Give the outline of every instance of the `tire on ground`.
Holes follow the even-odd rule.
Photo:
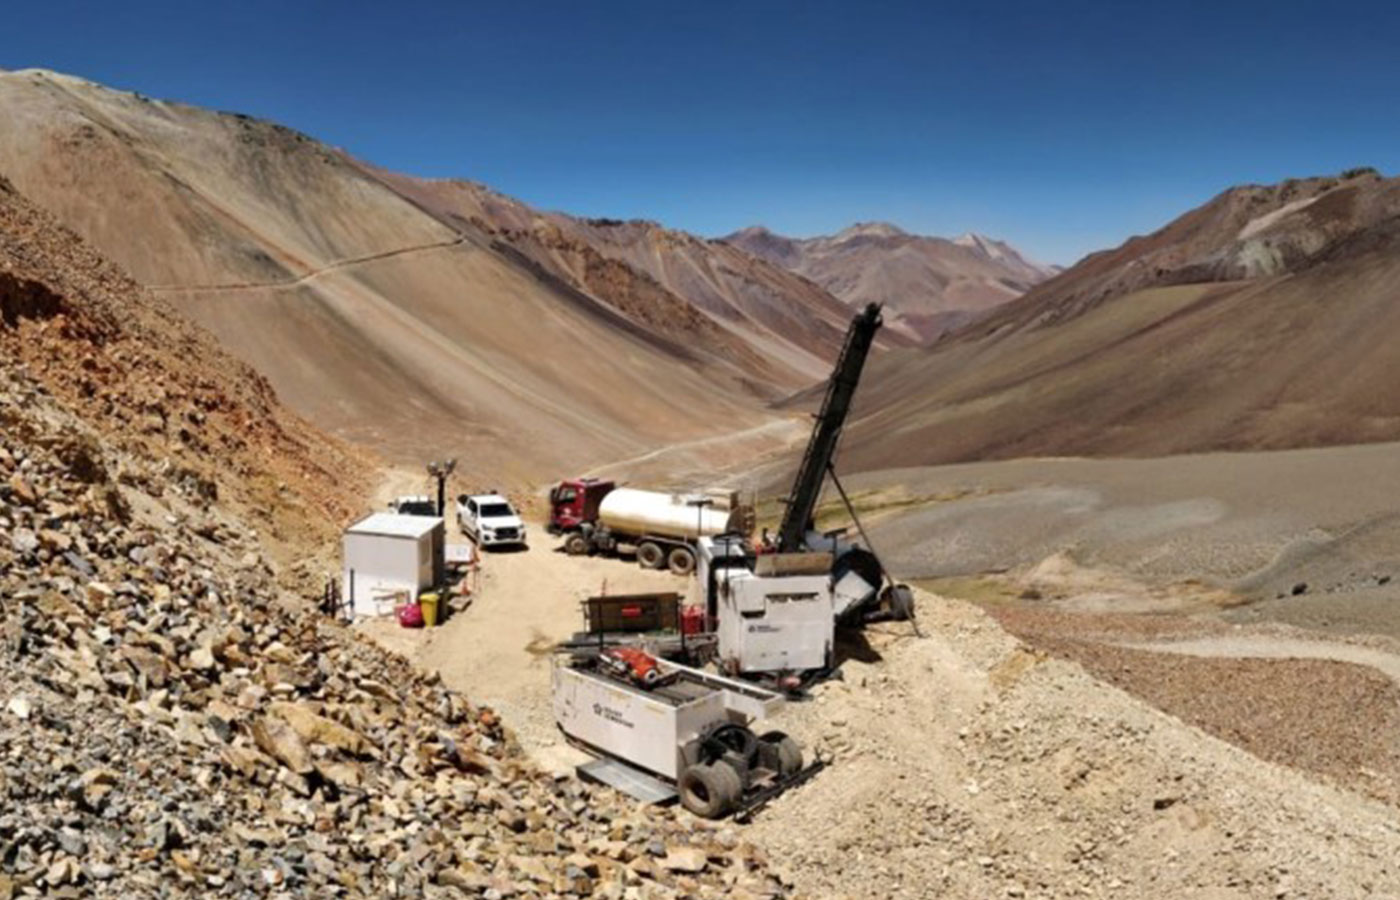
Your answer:
[[[588,553],[590,545],[586,537],[581,534],[575,533],[569,535],[564,544],[564,548],[566,553],[573,556],[584,555]]]
[[[775,771],[782,777],[788,777],[800,771],[803,765],[802,751],[794,739],[780,731],[773,731],[760,736],[760,755],[764,764]]]
[[[733,810],[742,792],[739,776],[729,766],[722,763],[693,765],[683,773],[678,784],[678,788],[682,805],[692,813],[703,818],[714,819],[721,818]]]
[[[890,592],[889,607],[891,616],[898,621],[908,621],[914,617],[915,602],[912,591],[905,585],[895,585]]]
[[[696,563],[695,554],[687,547],[675,547],[667,554],[667,566],[672,573],[684,576],[694,571]]]
[[[661,547],[653,541],[645,541],[637,546],[636,559],[643,568],[652,569],[659,569],[665,560],[665,555]]]

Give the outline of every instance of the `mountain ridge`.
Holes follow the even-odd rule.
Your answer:
[[[290,407],[332,433],[407,463],[432,458],[442,445],[454,446],[501,484],[524,483],[561,468],[593,465],[665,443],[751,428],[771,418],[768,404],[825,376],[850,313],[816,284],[734,249],[658,226],[616,225],[535,210],[498,192],[388,173],[280,124],[106,88],[80,78],[37,70],[0,75],[0,110],[9,126],[0,133],[0,170],[27,196],[221,339],[227,348],[265,374]],[[499,436],[510,433],[522,442],[524,450],[504,449]]]
[[[803,238],[786,237],[760,225],[747,227],[718,239],[815,281],[853,307],[876,301],[885,305],[887,319],[894,330],[919,343],[927,343],[982,316],[1057,273],[1059,269],[1032,262],[1007,243],[971,233],[952,239],[911,233],[889,222],[856,222],[834,234]]]
[[[1377,390],[1378,385],[1400,385],[1400,355],[1391,350],[1400,326],[1393,285],[1400,282],[1400,180],[1360,168],[1343,174],[1231,188],[1148,234],[1097,253],[925,350],[899,351],[872,360],[847,437],[844,463],[866,469],[1036,456],[1152,456],[1220,451],[1296,448],[1400,440],[1400,391]]]

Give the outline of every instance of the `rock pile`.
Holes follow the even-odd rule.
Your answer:
[[[159,491],[167,481],[234,510],[262,535],[262,549],[285,561],[304,558],[310,548],[329,546],[335,527],[358,511],[369,466],[357,452],[321,434],[280,405],[269,383],[246,365],[230,357],[209,334],[192,325],[32,204],[0,177],[0,358],[9,366],[24,365],[32,378],[90,425],[99,439],[136,459],[163,461],[163,473],[178,477],[151,481],[146,490]]]
[[[812,702],[788,707],[783,727],[834,763],[818,779],[778,798],[745,834],[789,867],[802,894],[826,897],[1151,897],[1268,898],[1400,896],[1400,817],[1394,807],[1319,782],[1300,771],[1272,764],[1191,727],[1092,677],[1078,666],[1034,651],[1009,636],[986,613],[968,604],[922,594],[919,604],[922,639],[893,624],[871,630],[872,659],[845,662],[844,679],[820,685]]]
[[[0,374],[0,500],[0,857],[0,899],[19,894],[126,896],[142,893],[210,894],[573,896],[761,896],[783,893],[759,854],[728,832],[700,825],[680,814],[641,810],[626,798],[542,773],[530,765],[492,712],[474,705],[341,627],[278,603],[269,568],[229,520],[180,498],[173,484],[160,497],[113,481],[109,472],[142,464],[113,454],[34,383],[13,370]],[[151,465],[140,483],[159,479]]]

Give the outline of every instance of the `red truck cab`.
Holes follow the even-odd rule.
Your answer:
[[[599,503],[616,485],[614,481],[589,478],[564,480],[550,491],[551,508],[548,529],[551,533],[558,534],[576,531],[584,524],[596,521]]]

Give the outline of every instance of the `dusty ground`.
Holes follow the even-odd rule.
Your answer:
[[[1400,849],[1400,814],[1343,771],[1368,769],[1387,779],[1396,769],[1385,751],[1397,708],[1394,683],[1370,669],[1324,661],[1210,660],[1210,670],[1172,665],[1188,657],[1118,647],[1121,657],[1046,653],[1018,640],[974,604],[923,593],[922,640],[903,625],[876,626],[868,636],[873,653],[844,665],[844,679],[821,686],[810,703],[790,705],[775,725],[795,732],[811,752],[832,758],[832,767],[764,812],[744,833],[781,861],[800,893],[817,897],[1027,896],[1365,896],[1400,891],[1400,871],[1390,863]],[[606,584],[609,591],[682,588],[682,581],[622,561],[566,557],[540,536],[529,552],[486,555],[481,590],[469,609],[439,629],[413,633],[379,623],[370,632],[443,675],[448,684],[500,709],[535,758],[561,771],[578,759],[561,743],[550,718],[547,647],[577,628],[579,600]],[[1046,632],[1093,620],[1098,650],[1147,635],[1157,643],[1224,633],[1230,625],[1176,615],[1147,617],[1169,625],[1147,633],[1132,624],[1144,617],[1064,612],[1056,625],[1048,605],[1035,626]],[[1310,746],[1308,725],[1337,732],[1331,747],[1353,745],[1336,760],[1314,748],[1315,764],[1249,741],[1272,724],[1276,745]],[[1131,657],[1135,669],[1118,673],[1112,664]],[[1188,701],[1208,684],[1218,689]]]
[[[1262,603],[1230,614],[1237,621],[1275,620],[1341,631],[1400,634],[1400,620],[1390,602],[1400,597],[1400,521],[1395,505],[1400,493],[1400,446],[1382,444],[1266,453],[1210,454],[1143,460],[1044,459],[893,470],[856,474],[845,479],[852,494],[925,496],[929,502],[892,508],[871,518],[871,536],[893,570],[905,578],[935,578],[1007,573],[1018,577],[1057,558],[1076,579],[1089,570],[1133,582],[1126,595],[1170,585],[1176,597],[1184,585],[1219,589]]]
[[[747,834],[788,863],[800,884],[818,896],[1060,896],[1326,897],[1386,895],[1400,890],[1400,873],[1388,855],[1400,839],[1396,810],[1255,757],[1098,680],[1078,665],[1030,651],[971,605],[924,596],[924,640],[888,638],[879,663],[847,663],[845,680],[820,687],[814,703],[790,709],[785,722],[812,746],[835,752],[834,767],[809,785],[782,798]]]
[[[649,591],[685,591],[690,583],[668,573],[642,569],[628,558],[570,557],[557,550],[558,543],[535,524],[532,547],[522,552],[504,550],[485,553],[482,559],[479,588],[468,608],[436,629],[410,631],[384,619],[360,625],[375,638],[441,674],[448,685],[501,711],[527,748],[545,765],[565,768],[578,760],[559,739],[551,715],[549,659],[553,645],[582,628],[581,602],[589,596]]]
[[[1357,897],[1400,893],[1400,752],[1400,641],[1390,638],[1383,606],[1373,619],[1346,618],[1357,597],[1389,595],[1388,502],[1374,488],[1393,474],[1388,448],[1146,461],[1041,461],[869,474],[847,479],[877,544],[900,574],[920,575],[923,639],[899,624],[873,627],[866,647],[806,703],[789,705],[775,726],[792,732],[832,767],[778,801],[744,832],[781,861],[800,894],[821,897],[1026,896]],[[501,708],[535,758],[561,771],[578,759],[560,741],[550,717],[546,647],[576,629],[578,601],[608,578],[608,590],[668,589],[679,582],[620,561],[568,558],[540,536],[529,553],[488,555],[482,591],[467,612],[434,633],[374,630],[472,696]],[[673,456],[649,454],[621,465],[695,472],[685,446]],[[1310,617],[1339,624],[1321,630],[1297,625]],[[828,504],[823,515],[835,525],[841,514]]]

